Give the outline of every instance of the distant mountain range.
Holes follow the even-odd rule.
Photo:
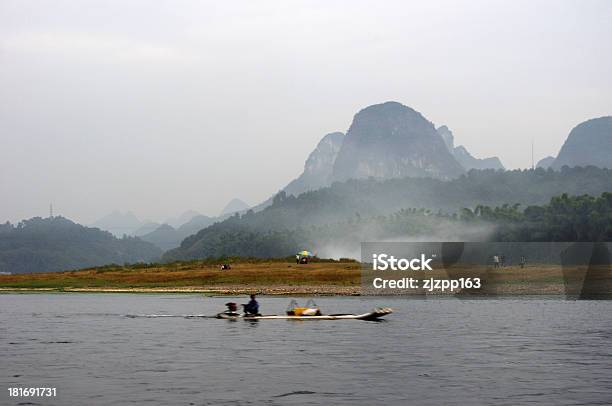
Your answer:
[[[143,223],[130,211],[123,213],[117,210],[116,210],[101,218],[92,224],[91,226],[107,231],[118,237],[125,235],[134,235],[137,230],[143,226]]]
[[[167,224],[176,228],[188,222],[195,217],[201,215],[198,212],[191,210],[185,212],[179,216],[169,218],[163,223],[154,222],[149,220],[141,221],[132,211],[123,212],[116,210],[103,217],[91,224],[92,227],[96,227],[109,232],[118,237],[125,235],[132,236],[140,236],[145,235],[154,231],[163,224]]]
[[[103,230],[108,231],[118,237],[125,235],[139,237],[143,240],[151,243],[164,250],[172,249],[179,246],[181,241],[188,236],[212,224],[216,221],[221,221],[231,215],[249,210],[249,205],[237,198],[233,198],[224,208],[218,217],[209,217],[192,210],[187,211],[177,217],[168,218],[164,223],[146,221],[142,222],[131,212],[122,213],[116,210],[97,221],[92,225]]]
[[[9,224],[0,226],[0,271],[21,272],[68,269],[114,262],[121,263],[153,260],[165,249],[164,260],[191,259],[219,254],[236,255],[260,253],[282,253],[300,243],[301,230],[309,230],[310,235],[339,235],[330,230],[340,221],[348,232],[365,217],[390,216],[385,227],[393,227],[392,214],[415,208],[453,213],[482,204],[493,206],[518,203],[523,205],[544,204],[552,197],[563,193],[596,195],[612,190],[612,173],[607,168],[612,168],[612,117],[603,117],[586,121],[573,128],[557,157],[548,157],[539,161],[537,171],[506,171],[498,157],[476,158],[463,145],[455,146],[455,137],[447,126],[436,127],[419,112],[395,101],[365,107],[355,115],[347,132],[336,132],[325,135],[306,159],[303,173],[287,185],[275,196],[252,208],[239,199],[232,199],[216,218],[190,211],[161,223],[140,220],[132,213],[115,211],[95,222],[93,226],[120,236],[137,235],[141,238],[115,238],[109,233],[93,228],[84,227],[61,218],[26,220],[16,227]],[[365,238],[369,235],[384,237],[380,232],[371,234],[367,228],[355,226],[359,236]]]
[[[328,187],[294,196],[281,193],[274,198],[272,204],[259,212],[252,212],[214,224],[185,239],[179,248],[166,252],[163,257],[164,261],[187,260],[215,255],[252,255],[257,249],[262,253],[274,252],[279,255],[290,255],[282,247],[293,247],[298,240],[286,240],[282,237],[290,234],[294,239],[307,233],[321,235],[332,233],[336,223],[353,224],[353,229],[346,227],[347,233],[358,232],[367,242],[369,238],[386,238],[375,229],[367,230],[360,225],[364,220],[399,212],[403,210],[422,209],[434,213],[440,211],[451,216],[461,212],[464,207],[472,209],[481,204],[492,207],[519,204],[523,207],[546,204],[551,198],[562,194],[599,196],[604,192],[612,191],[612,170],[593,167],[586,168],[576,167],[559,171],[531,170],[498,171],[492,170],[474,170],[452,180],[443,180],[431,178],[405,178],[382,181],[374,179],[360,179],[334,183]],[[406,229],[406,233],[423,238],[450,241],[444,238],[458,238],[459,232],[443,229],[436,235],[419,234],[418,223]],[[322,252],[331,252],[333,247],[343,245],[343,241],[329,241],[326,246],[304,247]],[[397,229],[394,234],[399,235],[402,230]],[[470,238],[478,238],[474,233]],[[274,244],[280,244],[276,250]]]
[[[445,125],[435,128],[432,123],[415,110],[396,102],[387,102],[367,107],[356,114],[346,135],[340,132],[325,135],[306,160],[303,173],[282,189],[288,194],[296,196],[302,193],[329,186],[335,181],[373,177],[380,180],[406,177],[429,177],[441,179],[451,179],[469,170],[505,170],[504,166],[498,157],[476,158],[463,145],[455,146],[455,138],[451,130]],[[550,167],[557,170],[564,166],[593,166],[612,168],[612,116],[585,121],[572,130],[557,159],[548,156],[538,162],[537,167],[546,169]],[[272,204],[272,197],[254,207],[256,212]]]
[[[133,235],[139,237],[143,235],[145,235],[154,231],[159,227],[161,226],[161,224],[156,222],[144,222],[138,229],[133,232]]]
[[[34,218],[20,222],[17,226],[7,223],[0,225],[0,272],[23,273],[48,272],[77,269],[114,263],[118,264],[157,261],[161,255],[162,251],[152,244],[135,237],[116,238],[111,233],[94,228],[85,227],[62,217]]]
[[[192,218],[191,220],[177,228],[175,228],[167,224],[162,224],[154,230],[147,234],[141,236],[140,238],[151,243],[164,250],[168,250],[178,247],[183,239],[214,223],[214,222],[220,219],[208,217],[203,215],[199,215]]]
[[[445,126],[437,128],[418,112],[397,102],[387,102],[365,108],[356,114],[346,136],[341,132],[330,133],[324,136],[306,160],[303,173],[281,190],[296,197],[302,193],[329,186],[335,181],[343,181],[348,179],[373,178],[381,180],[406,177],[431,177],[441,179],[452,179],[471,169],[505,169],[498,157],[480,159],[473,157],[464,146],[454,147],[454,134]],[[261,209],[271,204],[272,200],[268,200],[254,208]]]
[[[454,212],[481,204],[492,206],[517,203],[525,205],[544,204],[552,197],[563,193],[596,195],[612,190],[610,170],[594,168],[576,168],[550,173],[542,170],[546,168],[560,169],[564,166],[592,166],[612,169],[612,119],[608,117],[586,121],[573,129],[557,158],[548,157],[538,163],[538,171],[506,171],[498,157],[480,159],[471,155],[463,145],[455,146],[454,135],[446,125],[437,128],[417,111],[394,101],[367,107],[356,114],[346,135],[340,132],[328,134],[320,141],[305,163],[304,172],[274,197],[255,207],[256,211],[212,225],[185,239],[180,247],[165,253],[164,260],[189,259],[216,254],[231,255],[252,254],[258,250],[286,254],[282,249],[295,246],[300,227],[324,227],[342,221],[351,222],[353,217],[386,215],[409,208],[421,208]],[[276,252],[273,244],[280,246]]]
[[[196,211],[192,210],[188,210],[180,215],[180,216],[173,218],[172,217],[165,220],[162,224],[166,224],[176,228],[192,220],[194,217],[202,215],[202,214]]]

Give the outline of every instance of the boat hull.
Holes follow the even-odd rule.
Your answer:
[[[247,315],[241,315],[233,313],[219,313],[216,317],[220,319],[236,320],[240,319],[247,320],[367,320],[377,320],[393,312],[391,308],[382,308],[380,309],[376,309],[371,312],[360,314],[340,314],[324,315],[308,316],[300,315],[302,316],[279,315],[255,315],[251,316]]]

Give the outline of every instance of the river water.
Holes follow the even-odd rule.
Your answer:
[[[481,404],[509,405],[528,404],[612,404],[612,301],[568,301],[550,298],[479,300],[372,297],[333,297],[316,299],[324,312],[365,312],[377,306],[390,306],[396,310],[385,322],[267,320],[256,322],[182,317],[197,314],[214,315],[229,298],[206,298],[198,295],[93,294],[0,294],[0,405],[112,405],[135,404],[166,405],[366,405],[383,404],[452,405]],[[57,387],[57,398],[9,397],[9,387]],[[288,303],[288,298],[260,297],[263,313],[283,313]],[[139,317],[143,316],[167,315],[175,317]],[[241,304],[247,298],[233,298]]]

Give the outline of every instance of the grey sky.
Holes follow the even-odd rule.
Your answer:
[[[160,220],[191,209],[214,215],[234,196],[255,205],[300,174],[305,158],[325,133],[347,129],[355,112],[368,105],[393,99],[413,107],[437,125],[447,124],[461,143],[478,157],[498,155],[507,167],[529,167],[531,138],[535,138],[536,159],[557,152],[572,127],[589,118],[612,114],[612,1],[323,1],[317,2],[207,1],[0,1],[0,222],[47,214],[51,200],[58,213],[86,224],[114,209],[133,210],[139,217]]]

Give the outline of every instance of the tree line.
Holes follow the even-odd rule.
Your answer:
[[[467,241],[612,241],[612,193],[605,192],[597,197],[588,195],[572,196],[565,194],[553,197],[546,205],[530,205],[522,209],[520,204],[503,204],[499,206],[477,205],[473,208],[465,208],[453,213],[423,209],[403,209],[388,215],[364,216],[357,212],[345,221],[322,225],[300,226],[285,229],[259,230],[240,220],[242,216],[235,216],[224,223],[218,223],[204,230],[192,241],[185,240],[183,247],[166,253],[163,258],[167,260],[183,260],[225,255],[267,257],[287,256],[307,247],[324,254],[332,247],[358,247],[360,242],[392,239],[408,241],[415,238],[436,241],[460,240]]]

